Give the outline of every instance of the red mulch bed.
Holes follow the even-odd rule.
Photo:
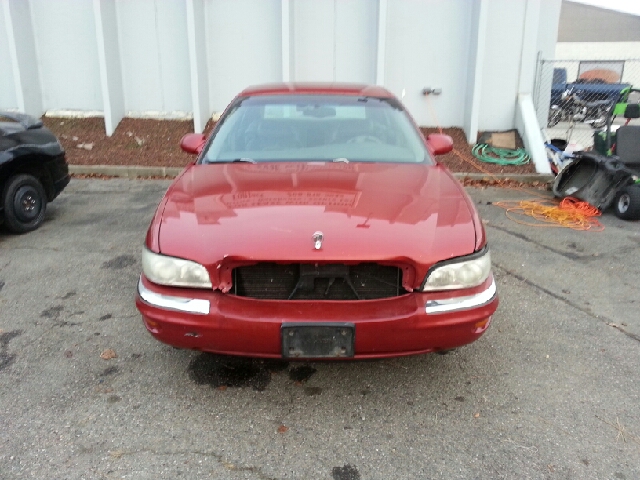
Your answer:
[[[104,120],[100,118],[61,118],[43,117],[44,124],[59,138],[67,153],[67,161],[73,165],[122,165],[182,167],[193,160],[193,156],[185,153],[178,146],[183,135],[192,132],[193,121],[189,120],[165,120],[126,118],[121,121],[110,138],[105,135]],[[454,152],[437,158],[453,172],[474,173],[507,173],[512,174],[535,173],[535,167],[531,164],[520,166],[501,166],[479,162],[471,153],[471,147],[467,142],[464,132],[459,128],[444,128],[443,133],[450,135],[454,141]],[[437,128],[421,128],[424,134],[439,132]],[[213,125],[210,121],[206,131],[210,131]]]
[[[454,151],[446,155],[438,157],[438,161],[448,167],[452,172],[469,173],[488,173],[511,174],[527,174],[536,173],[535,168],[532,162],[526,165],[512,166],[504,166],[495,164],[485,163],[475,158],[471,152],[472,145],[468,144],[464,131],[460,128],[443,128],[442,132],[452,137],[454,144]],[[429,134],[434,133],[439,133],[439,128],[431,128],[421,127],[421,131],[425,137]],[[521,145],[521,141],[518,137],[517,143]]]
[[[103,118],[57,118],[43,117],[44,123],[59,139],[67,153],[67,161],[73,165],[120,165],[182,167],[194,158],[180,149],[179,144],[181,137],[193,130],[193,122],[189,120],[161,120],[125,118],[119,124],[111,137],[106,136]]]

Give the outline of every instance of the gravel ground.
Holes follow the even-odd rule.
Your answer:
[[[178,145],[182,136],[192,131],[192,120],[162,120],[126,118],[121,121],[112,137],[107,137],[104,132],[104,122],[102,118],[63,118],[43,117],[44,124],[57,135],[67,152],[68,162],[73,165],[123,165],[181,167],[190,162],[193,157],[181,151]],[[480,172],[520,174],[535,173],[533,163],[522,166],[502,166],[482,163],[475,159],[471,153],[471,147],[467,142],[464,132],[459,128],[446,128],[442,131],[454,139],[454,152],[438,158],[444,164],[453,172],[474,173]],[[422,128],[423,134],[438,132],[437,128]],[[205,131],[210,131],[214,124],[210,123]]]

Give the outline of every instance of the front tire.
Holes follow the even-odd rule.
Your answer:
[[[640,185],[632,185],[626,187],[618,192],[615,197],[613,205],[615,215],[619,218],[625,220],[640,220]]]
[[[37,178],[31,175],[20,174],[10,178],[5,187],[3,193],[4,209],[4,217],[7,228],[14,233],[24,233],[32,231],[38,228],[43,221],[46,213],[47,197],[43,186]]]

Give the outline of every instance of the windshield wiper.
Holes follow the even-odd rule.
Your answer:
[[[250,158],[235,158],[237,159],[227,160],[208,160],[207,162],[208,164],[225,163],[249,163],[254,164],[258,163],[254,160]]]
[[[349,163],[349,161],[348,159],[343,157],[339,157],[332,160],[333,163]]]

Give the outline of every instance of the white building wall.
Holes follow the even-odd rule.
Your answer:
[[[0,109],[18,109],[18,103],[16,95],[16,90],[12,72],[12,68],[9,47],[9,41],[4,12],[4,8],[0,8]]]
[[[471,6],[469,0],[430,1],[423,2],[417,1],[400,2],[391,0],[387,14],[387,36],[385,67],[385,86],[400,97],[404,89],[406,94],[403,101],[420,125],[463,126],[464,118],[471,25]],[[426,98],[421,94],[424,87],[441,88],[443,93]]]
[[[296,81],[314,81],[375,83],[377,23],[377,10],[375,2],[368,0],[351,0],[347,1],[321,0],[310,2],[306,0],[293,0],[292,5],[292,55],[294,68],[292,79]]]
[[[349,0],[336,2],[335,37],[335,64],[336,78],[341,81],[374,84],[376,79],[376,58],[377,24],[378,11],[373,0]]]
[[[190,92],[189,61],[186,26],[186,13],[183,0],[116,0],[117,22],[125,106],[127,112],[139,113],[152,111],[170,115],[174,112],[188,112],[192,110]]]
[[[207,0],[205,4],[207,57],[208,64],[210,112],[221,112],[239,91],[252,84],[281,81],[282,64],[281,51],[281,0]]]
[[[292,44],[291,53],[293,60],[293,70],[292,81],[322,81],[329,82],[336,81],[335,56],[335,34],[336,24],[335,19],[334,0],[317,0],[313,2],[302,0],[293,0],[292,5]]]
[[[539,24],[539,32],[538,47],[541,58],[553,58],[556,50],[557,41],[561,8],[562,2],[555,0],[541,0],[541,6],[542,20]]]
[[[515,127],[517,95],[530,93],[534,80],[536,53],[554,43],[561,0],[54,0],[1,0],[3,17],[9,12],[9,25],[28,26],[29,48],[18,45],[16,56],[3,38],[9,34],[0,29],[0,67],[9,64],[1,78],[3,88],[11,92],[0,94],[0,108],[28,107],[35,115],[44,110],[94,110],[112,112],[105,121],[107,133],[112,131],[123,114],[152,113],[161,116],[197,114],[194,124],[199,131],[210,114],[221,112],[237,92],[251,84],[283,81],[324,81],[381,83],[402,99],[420,125],[461,126],[473,137],[477,130],[504,130]],[[441,89],[441,94],[425,97],[421,91],[426,87]],[[39,82],[24,82],[34,71]],[[42,90],[42,103],[35,94]]]
[[[553,0],[542,0],[542,7],[547,14],[548,12],[548,20],[539,23],[539,39],[538,44],[539,52],[537,60],[553,58],[555,51],[559,25],[561,6],[561,2],[557,2]],[[536,110],[538,122],[542,127],[546,125],[551,96],[552,81],[552,77],[544,77],[542,67],[539,62],[536,66],[536,75],[534,87],[533,99],[536,103]]]
[[[80,110],[99,111],[103,109],[97,55],[95,24],[91,2],[83,0],[30,0],[32,22],[42,91],[42,101],[44,110]]]
[[[488,17],[486,54],[484,58],[484,62],[479,122],[480,130],[504,130],[513,128],[514,124],[520,69],[526,2],[509,0],[491,0],[488,5]]]

